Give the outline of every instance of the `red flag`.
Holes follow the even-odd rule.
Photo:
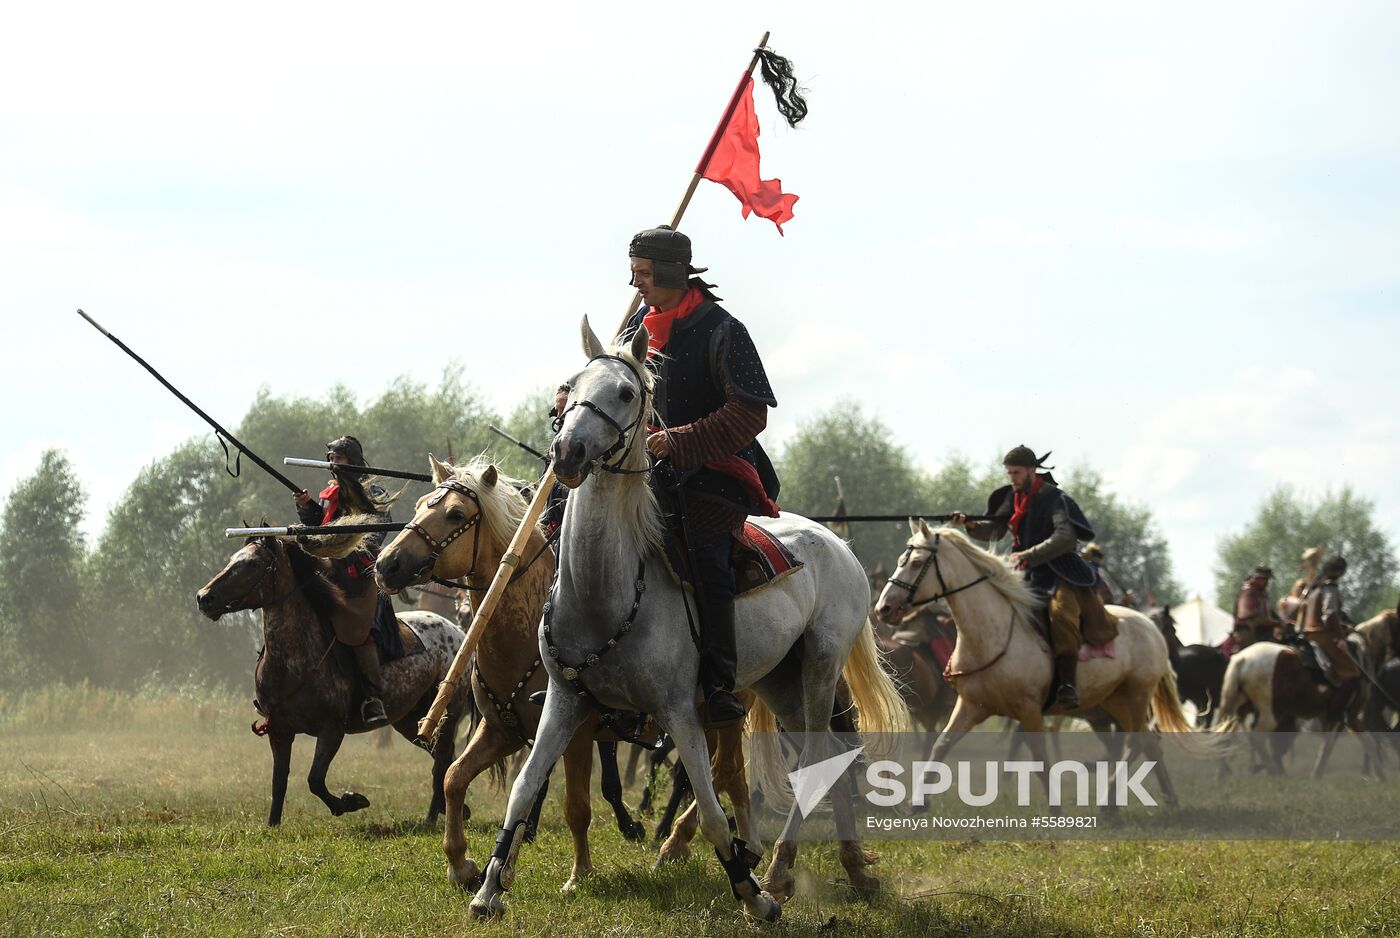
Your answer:
[[[764,180],[760,178],[758,139],[759,129],[753,102],[753,79],[750,75],[740,93],[734,112],[727,125],[716,137],[713,152],[702,172],[702,177],[722,184],[741,201],[743,218],[747,218],[751,212],[772,221],[782,235],[782,224],[793,219],[792,207],[799,196],[782,193],[780,179]]]

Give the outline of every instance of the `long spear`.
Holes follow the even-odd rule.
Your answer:
[[[687,187],[672,217],[670,225],[673,229],[678,227],[691,200],[742,98],[746,85],[758,63],[772,33],[766,30],[754,50],[753,56],[734,91],[717,126],[699,160]],[[614,335],[620,335],[637,308],[640,297],[640,290],[634,292]]]
[[[284,457],[283,464],[289,466],[324,469],[334,472],[363,475],[371,475],[389,478],[399,478],[413,481],[432,482],[432,475],[401,470],[333,463],[323,460],[317,460],[294,457]]]
[[[79,308],[77,313],[153,376],[170,392],[213,428],[222,445],[226,441],[281,483],[294,493],[301,493],[305,488],[291,481],[258,456],[175,387],[140,356],[114,335],[110,333]],[[237,474],[230,471],[231,476]]]
[[[520,555],[547,503],[556,479],[551,463],[546,469],[524,518],[501,561],[496,574],[448,673],[441,683],[432,705],[418,725],[417,734],[420,741],[430,740],[437,729],[450,699],[456,691],[468,663],[520,559]],[[750,62],[701,158],[671,221],[672,228],[677,227],[742,97],[744,87],[760,59],[760,53],[766,46],[770,33],[765,31]],[[636,308],[640,297],[640,291],[635,291],[614,335],[620,335]]]

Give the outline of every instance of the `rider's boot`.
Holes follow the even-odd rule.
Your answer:
[[[1057,686],[1054,703],[1055,707],[1065,710],[1072,710],[1080,708],[1080,699],[1075,685],[1078,656],[1077,651],[1054,656],[1054,677]]]
[[[706,598],[702,615],[702,632],[700,666],[700,680],[705,700],[703,723],[706,728],[714,729],[740,723],[748,713],[733,692],[736,667],[736,643],[734,609],[734,597],[711,592]]]
[[[368,730],[386,725],[389,721],[380,697],[382,690],[379,655],[372,636],[363,643],[354,647],[355,657],[363,680],[366,686],[366,697],[361,706],[361,721]]]

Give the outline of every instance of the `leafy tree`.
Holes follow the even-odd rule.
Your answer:
[[[776,461],[782,488],[778,502],[785,508],[805,515],[830,515],[837,505],[836,476],[842,479],[846,507],[849,514],[895,514],[920,510],[928,486],[905,449],[893,441],[890,431],[878,418],[867,415],[859,404],[847,400],[812,419],[802,421]],[[907,526],[902,522],[895,524],[862,523],[851,527],[853,550],[868,569],[882,563],[890,569],[908,536]]]
[[[1272,566],[1277,576],[1270,588],[1271,602],[1281,597],[1291,586],[1302,552],[1310,546],[1324,546],[1329,555],[1344,555],[1349,568],[1340,585],[1347,610],[1358,622],[1396,604],[1396,577],[1400,570],[1394,548],[1374,522],[1374,502],[1356,494],[1350,485],[1312,501],[1288,486],[1279,486],[1263,500],[1254,520],[1238,533],[1225,536],[1220,540],[1215,571],[1217,604],[1230,609],[1246,572],[1258,562]]]
[[[548,413],[553,404],[554,392],[549,388],[540,388],[528,394],[516,406],[500,426],[521,441],[546,454],[553,438],[553,431]],[[498,461],[506,473],[520,479],[533,480],[542,473],[543,462],[510,442],[496,436],[491,446],[492,456]]]
[[[7,498],[0,523],[0,652],[9,673],[7,683],[37,684],[50,679],[73,680],[86,673],[92,661],[92,628],[82,617],[81,590],[86,551],[84,538],[79,528],[87,498],[70,462],[60,450],[45,450],[34,474],[21,480]]]

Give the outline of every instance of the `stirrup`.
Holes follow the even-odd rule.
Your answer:
[[[361,709],[361,719],[366,728],[371,729],[390,724],[382,703],[378,698],[372,697],[362,702]]]
[[[711,692],[705,700],[703,726],[707,729],[720,729],[740,723],[747,717],[747,711],[732,692],[720,689]]]

